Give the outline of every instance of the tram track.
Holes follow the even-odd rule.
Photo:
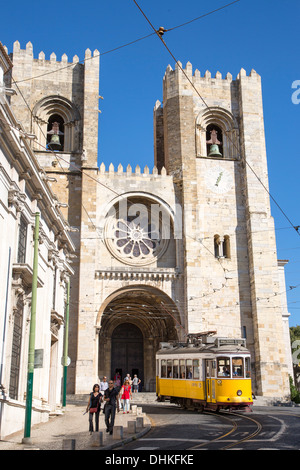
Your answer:
[[[233,426],[231,430],[209,441],[197,445],[189,448],[188,450],[198,450],[203,447],[210,446],[213,444],[222,444],[222,440],[228,439],[229,435],[234,440],[234,433],[240,433],[241,425],[236,418],[241,419],[247,420],[253,422],[256,426],[255,430],[244,437],[222,447],[217,446],[217,450],[227,450],[252,439],[258,435],[262,431],[262,426],[260,422],[255,419],[248,416],[243,415],[236,413],[230,412],[230,414],[221,411],[214,416],[218,417],[222,416],[222,418],[230,422]],[[204,413],[212,415],[210,414],[212,413],[206,412]],[[216,448],[214,445],[214,451]]]
[[[256,428],[252,433],[245,437],[231,444],[229,444],[221,449],[221,450],[225,450],[233,447],[242,443],[250,440],[257,436],[261,431],[262,430],[262,426],[260,422],[253,418],[251,418],[248,416],[246,416],[240,415],[236,413],[232,413],[232,415],[237,416],[240,418],[242,418],[252,422],[256,425]]]
[[[146,411],[148,418],[150,414],[152,428],[147,437],[143,437],[129,448],[144,449],[152,449],[173,451],[179,449],[192,452],[199,450],[280,450],[300,449],[297,437],[300,424],[300,412],[281,410],[267,407],[255,410],[255,413],[231,412],[223,410],[217,413],[206,409],[203,413],[192,413],[193,409],[188,410],[176,411],[176,406],[163,404],[163,406],[150,408]]]

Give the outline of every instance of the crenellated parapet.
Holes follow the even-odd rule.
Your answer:
[[[12,54],[15,61],[17,58],[30,59],[33,61],[38,61],[44,65],[46,62],[50,66],[56,64],[63,66],[67,64],[79,64],[79,57],[76,55],[73,56],[72,61],[69,61],[67,54],[62,54],[61,61],[57,60],[57,56],[53,51],[50,55],[49,59],[47,60],[43,51],[40,52],[37,59],[34,58],[33,49],[33,44],[29,41],[26,45],[25,49],[21,49],[20,41],[15,41],[13,45],[13,52]],[[96,58],[100,56],[99,50],[94,50],[93,55],[90,49],[85,50],[85,60],[93,58]]]
[[[133,177],[141,177],[145,178],[150,177],[172,177],[166,174],[168,173],[164,167],[159,172],[158,167],[154,166],[151,172],[147,164],[142,171],[141,166],[137,165],[133,170],[130,164],[126,167],[125,171],[121,164],[118,165],[117,170],[112,163],[106,168],[105,164],[101,163],[99,171],[100,175],[112,176],[112,177],[116,176]]]
[[[224,77],[221,72],[217,71],[213,76],[211,72],[207,70],[202,75],[198,68],[193,71],[192,63],[188,62],[184,68],[179,60],[176,64],[174,70],[169,64],[166,70],[163,81],[164,96],[164,100],[178,95],[179,89],[181,95],[197,95],[197,91],[201,91],[201,95],[206,93],[215,95],[212,99],[221,100],[224,91],[230,95],[231,90],[238,90],[241,83],[250,82],[252,86],[261,86],[261,77],[253,68],[249,74],[242,68],[237,75],[236,79],[234,79],[232,74],[228,72]],[[200,103],[205,106],[204,102]],[[207,103],[210,105],[213,103]]]
[[[174,71],[169,64],[166,70],[164,78],[164,81],[169,80],[179,79],[183,81],[185,80],[188,82],[189,80],[195,85],[208,81],[212,82],[216,81],[225,80],[228,84],[234,80],[232,74],[228,72],[224,78],[218,70],[213,77],[210,71],[206,70],[204,74],[201,77],[201,72],[197,69],[193,70],[192,64],[189,61],[184,68],[179,60],[175,65]],[[245,69],[242,67],[236,78],[237,81],[245,77],[251,78],[255,80],[260,80],[260,77],[253,68],[248,76]],[[184,72],[183,74],[182,69]]]

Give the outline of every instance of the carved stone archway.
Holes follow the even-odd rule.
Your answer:
[[[165,294],[158,289],[148,286],[129,286],[116,292],[107,299],[99,313],[99,355],[98,368],[99,376],[114,374],[116,369],[122,366],[117,366],[116,359],[119,355],[116,350],[116,339],[126,356],[123,363],[131,369],[124,372],[131,374],[133,369],[139,369],[139,373],[143,379],[143,391],[155,391],[156,375],[155,355],[160,343],[179,339],[178,329],[181,324],[179,312],[175,303]],[[128,342],[132,342],[137,351],[136,366],[130,358],[133,353],[129,346],[125,347],[120,338],[115,338],[118,327],[123,334],[126,341],[126,331],[128,335]],[[140,331],[141,335],[136,334]]]

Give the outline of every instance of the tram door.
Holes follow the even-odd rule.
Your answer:
[[[216,361],[214,360],[206,360],[206,398],[207,402],[216,402],[215,390],[216,370]]]

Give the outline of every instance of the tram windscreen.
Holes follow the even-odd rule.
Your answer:
[[[217,361],[217,373],[218,377],[230,377],[230,358],[223,357],[219,357]]]
[[[232,369],[233,377],[244,377],[243,362],[243,358],[241,357],[233,357],[232,360]]]

